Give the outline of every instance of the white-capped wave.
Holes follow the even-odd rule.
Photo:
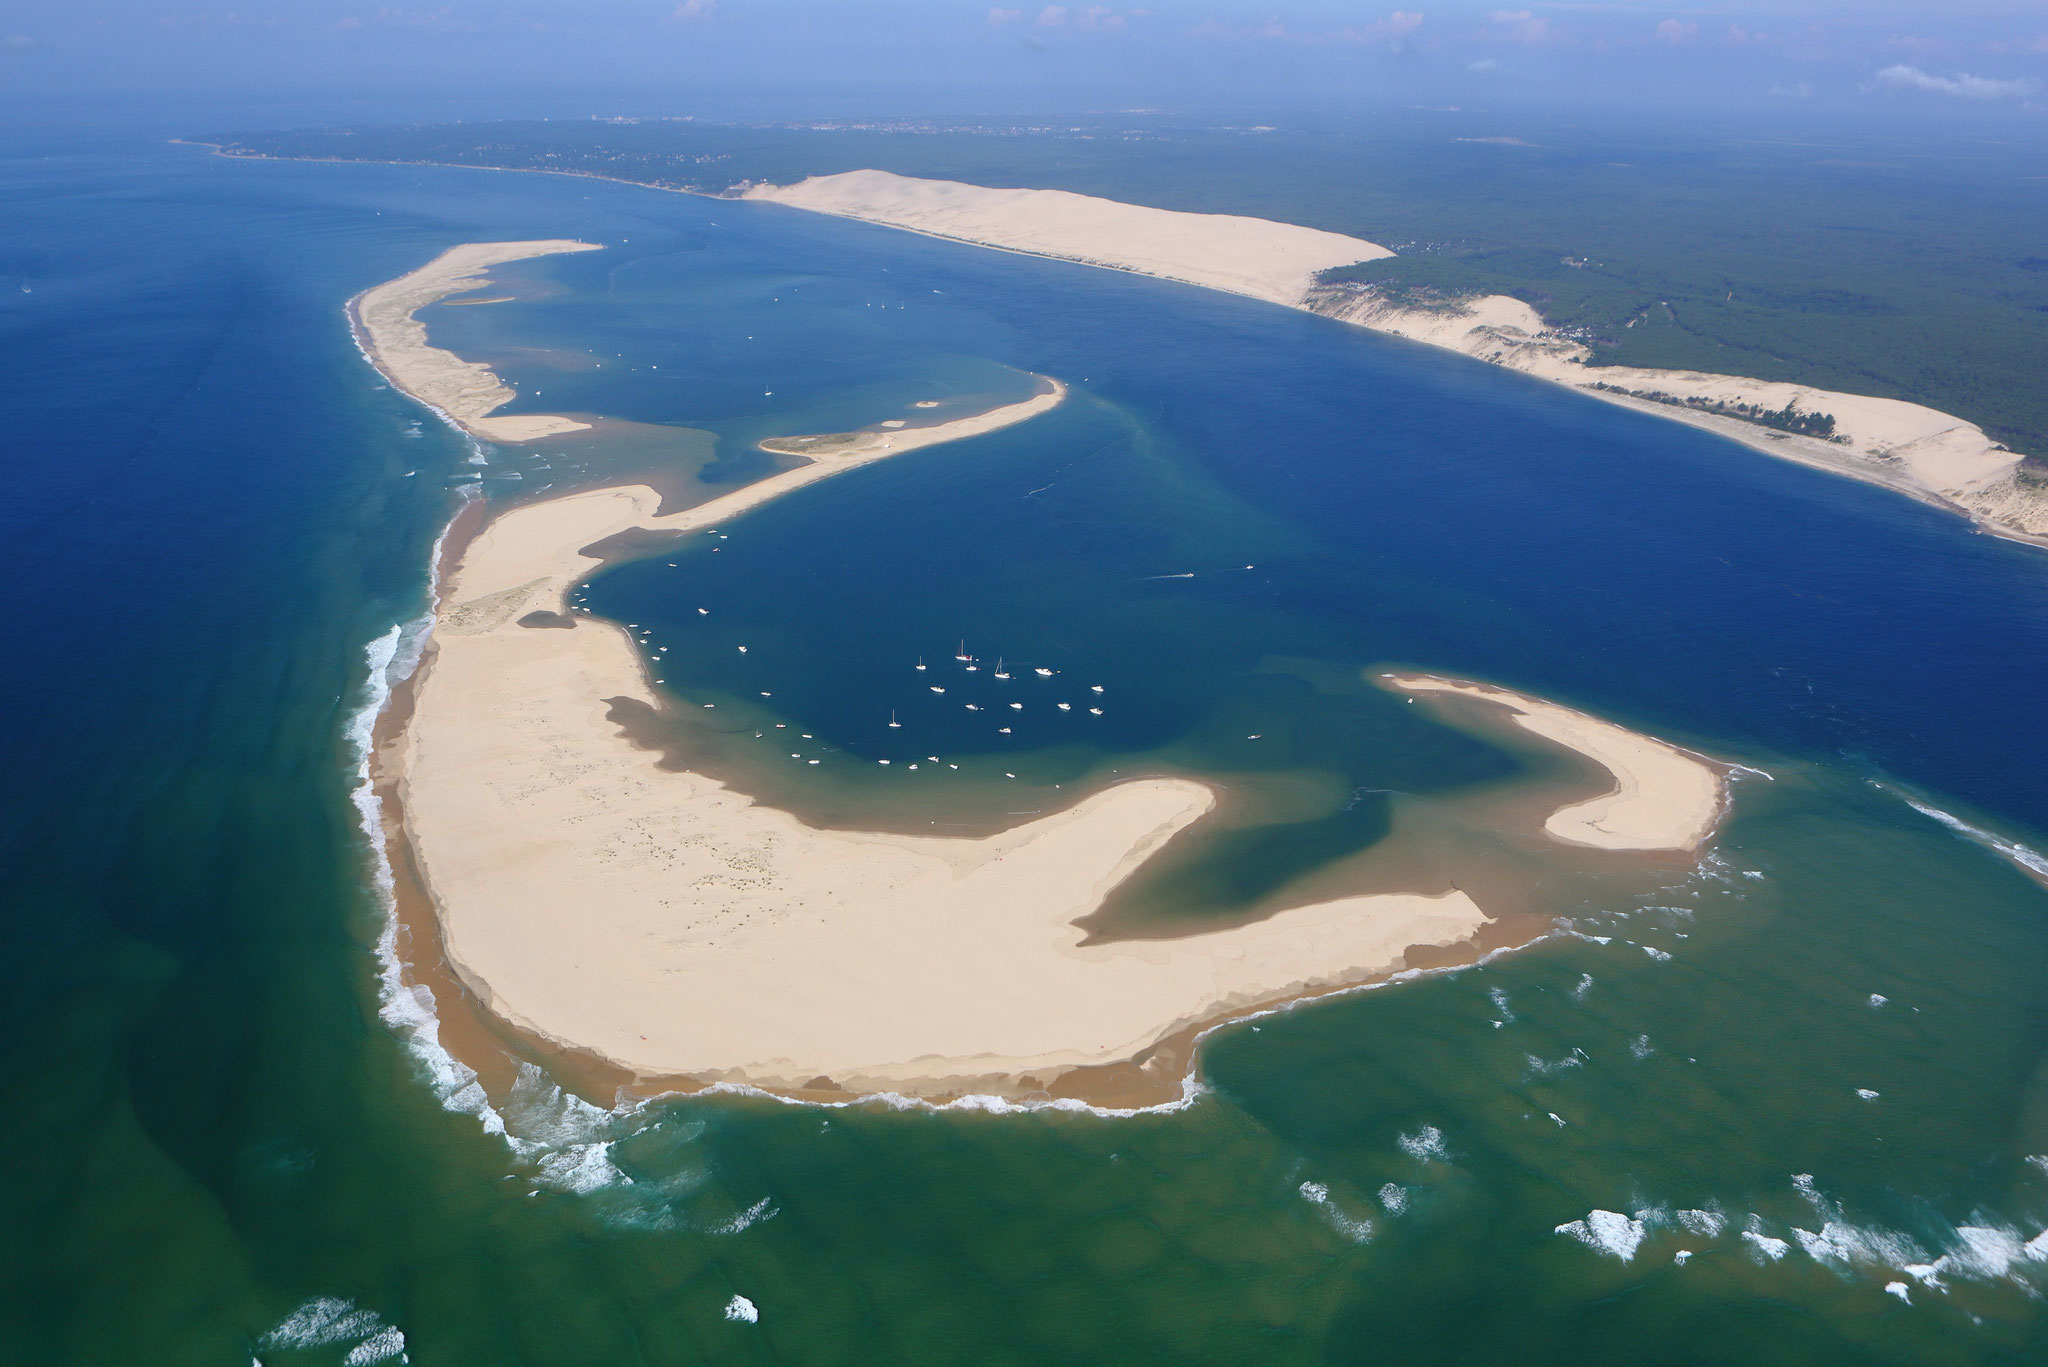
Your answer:
[[[1917,800],[1904,792],[1873,781],[1874,785],[1893,794],[1910,807],[1969,840],[2006,858],[2037,879],[2048,883],[2048,855],[1979,827],[1943,810]]]
[[[408,1362],[405,1335],[374,1312],[357,1307],[352,1301],[335,1297],[315,1297],[310,1298],[257,1340],[260,1349],[302,1349],[345,1344],[351,1345],[343,1360],[345,1367],[367,1367],[381,1362]]]
[[[1412,1133],[1405,1133],[1398,1136],[1397,1143],[1402,1150],[1417,1160],[1428,1161],[1449,1162],[1444,1133],[1434,1125],[1424,1124]]]
[[[1375,1231],[1374,1224],[1370,1219],[1350,1216],[1335,1201],[1326,1185],[1315,1181],[1303,1181],[1297,1189],[1304,1199],[1319,1207],[1335,1229],[1356,1244],[1370,1241]]]
[[[1645,1236],[1646,1228],[1644,1221],[1619,1212],[1595,1208],[1584,1218],[1555,1226],[1554,1232],[1577,1239],[1598,1251],[1628,1262],[1633,1259]]]
[[[742,1295],[734,1294],[725,1306],[724,1316],[727,1321],[754,1323],[758,1322],[759,1312],[754,1302]]]

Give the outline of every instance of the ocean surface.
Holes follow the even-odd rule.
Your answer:
[[[0,1340],[21,1364],[699,1363],[2038,1362],[2048,1351],[2048,893],[2036,878],[2048,840],[2048,559],[1928,508],[1514,375],[1248,300],[797,214],[573,179],[445,170],[223,161],[191,146],[17,137],[0,148],[0,403],[14,455],[5,518],[16,622],[0,670],[6,713],[4,1133],[17,1170],[0,1197]],[[394,975],[389,912],[358,804],[369,713],[419,651],[431,550],[458,506],[631,477],[698,498],[774,469],[753,442],[1022,397],[1041,373],[1070,383],[1071,401],[1033,423],[848,474],[593,580],[580,601],[637,629],[677,698],[721,704],[673,742],[820,820],[984,824],[1126,772],[1192,771],[1231,785],[1235,823],[1116,910],[1121,933],[1283,901],[1408,826],[1436,832],[1431,868],[1492,859],[1559,928],[1531,949],[1218,1031],[1188,1103],[1140,1115],[703,1095],[614,1110],[528,1066],[488,1087],[439,1045],[435,1010]],[[1396,665],[1491,681],[1570,703],[1743,765],[1732,820],[1705,861],[1604,871],[1456,841],[1464,796],[1573,775],[1423,716],[1365,679]],[[609,248],[505,269],[483,303],[429,309],[433,337],[515,382],[521,411],[602,414],[589,437],[480,448],[384,386],[350,341],[343,301],[461,241],[563,236]],[[800,775],[752,737],[779,721],[817,746]],[[998,732],[997,655],[1027,706]]]

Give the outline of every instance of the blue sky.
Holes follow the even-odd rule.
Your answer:
[[[2048,127],[2048,3],[2003,0],[1649,4],[1628,0],[1588,3],[1284,0],[1153,0],[1147,4],[991,4],[933,0],[406,0],[67,0],[63,3],[0,2],[0,90],[17,98],[86,100],[191,95],[223,99],[354,99],[403,105],[438,98],[526,102],[564,112],[755,112],[761,116],[1048,111],[1159,105],[1181,108],[1341,108],[1378,103],[1518,103],[1730,109],[1781,107]]]

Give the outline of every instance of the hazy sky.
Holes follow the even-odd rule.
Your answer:
[[[1335,108],[1381,103],[1786,108],[2048,128],[2048,4],[2041,0],[1812,0],[1808,3],[1476,3],[1400,0],[1400,6],[1315,0],[1153,0],[1148,4],[993,5],[942,0],[423,0],[387,5],[361,0],[68,0],[46,3],[0,0],[0,90],[20,101],[87,102],[200,94],[225,102],[358,100],[412,118],[431,100],[486,102],[538,112],[743,113],[765,118],[857,113],[1058,111],[1164,105],[1180,108]]]

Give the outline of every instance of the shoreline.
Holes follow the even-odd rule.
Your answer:
[[[470,1007],[472,1041],[506,1032],[568,1070],[634,1093],[742,1086],[800,1098],[893,1094],[943,1100],[972,1095],[1164,1104],[1186,1094],[1196,1041],[1226,1022],[1540,939],[1540,926],[1507,926],[1459,891],[1340,896],[1228,930],[1171,939],[1085,943],[1079,921],[1175,835],[1209,816],[1217,800],[1209,784],[1165,777],[1109,785],[1048,816],[977,839],[814,830],[701,774],[660,770],[605,715],[621,697],[668,708],[625,626],[567,614],[567,592],[603,563],[603,544],[631,532],[682,533],[712,526],[820,479],[889,456],[1023,422],[1061,403],[1066,387],[1049,379],[1034,398],[935,425],[818,435],[815,459],[689,509],[662,515],[658,493],[640,484],[593,489],[514,506],[446,537],[436,569],[432,634],[412,675],[394,689],[376,726],[374,777],[393,879],[415,882],[424,925],[400,924],[420,975],[443,981],[416,951],[429,946]],[[401,279],[408,299],[483,283],[476,256],[456,249]],[[473,434],[490,409],[463,418],[410,387],[421,371],[387,346],[366,353],[394,385]],[[482,248],[518,260],[552,244],[512,243]]]
[[[1789,435],[1786,441],[1757,424],[1598,389],[1597,384],[1634,374],[1650,384],[1692,372],[1637,370],[1625,367],[1585,366],[1583,380],[1511,361],[1502,340],[1517,348],[1530,342],[1545,351],[1558,349],[1555,337],[1532,308],[1506,296],[1475,297],[1454,306],[1463,314],[1478,312],[1483,318],[1462,336],[1441,337],[1442,312],[1369,306],[1375,318],[1359,317],[1357,308],[1327,307],[1328,294],[1306,279],[1299,299],[1282,299],[1069,252],[1030,249],[974,237],[850,214],[836,215],[983,248],[1163,278],[1261,299],[1495,364],[1504,364],[1596,398],[1716,433],[1762,454],[1889,490],[1967,520],[1976,532],[2027,545],[2048,549],[2048,480],[2040,490],[2029,489],[2020,477],[2021,456],[1994,460],[1973,482],[1979,487],[1941,490],[1917,475],[1885,469],[1890,452],[1864,451],[1861,459],[1813,439]],[[836,211],[786,203],[777,193],[796,186],[750,185],[739,195],[638,181],[593,172],[432,161],[384,161],[229,152],[220,144],[174,137],[173,144],[205,147],[222,159],[344,165],[418,166],[580,178],[705,199],[779,202],[811,212]],[[1515,325],[1516,339],[1500,339],[1482,315],[1503,305],[1524,312],[1534,325]],[[1906,405],[1947,419],[1949,429],[1976,432],[1979,452],[1999,449],[1972,423],[1904,400],[1873,400],[1878,403]],[[1798,384],[1725,376],[1704,377],[1760,388],[1777,386],[1835,399],[1864,399]],[[1255,220],[1281,229],[1315,232],[1272,220]],[[1202,214],[1159,210],[1153,212],[1199,218]],[[1367,242],[1375,251],[1361,260],[1392,252]],[[1351,302],[1372,305],[1372,299],[1353,296]]]

